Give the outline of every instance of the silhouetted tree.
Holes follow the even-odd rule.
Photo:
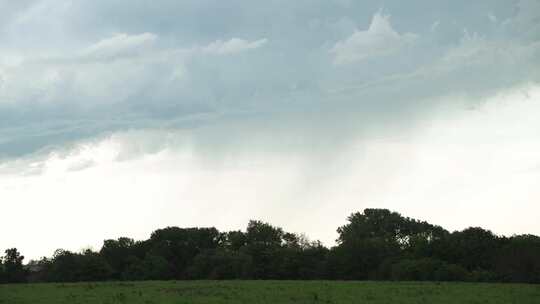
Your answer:
[[[116,279],[120,279],[128,264],[127,258],[134,254],[133,249],[135,244],[134,240],[129,238],[122,237],[116,240],[105,240],[101,250],[100,249],[100,254],[112,268],[112,277]]]
[[[114,273],[113,269],[107,262],[105,258],[98,253],[91,250],[85,250],[83,253],[77,256],[79,260],[80,266],[77,279],[79,281],[103,281],[112,279]]]
[[[188,270],[188,277],[192,279],[247,279],[251,277],[253,269],[253,264],[251,256],[240,251],[233,251],[225,249],[214,249],[204,251],[195,257],[192,264]]]
[[[540,283],[540,237],[531,235],[521,235],[512,237],[505,242],[505,243],[496,254],[495,263],[495,271],[500,276],[499,279],[504,281],[515,282]]]
[[[279,278],[279,251],[281,247],[284,233],[282,229],[260,221],[251,220],[248,224],[246,235],[247,239],[246,252],[253,257],[253,274],[254,278],[262,279]]]
[[[23,256],[15,249],[6,250],[5,257],[0,258],[0,283],[37,282],[45,281],[62,282],[121,280],[215,279],[341,279],[413,280],[446,281],[491,281],[540,283],[540,237],[528,235],[500,237],[487,230],[475,227],[450,233],[441,227],[406,217],[385,209],[367,209],[349,216],[345,225],[338,228],[337,246],[328,249],[319,242],[312,242],[304,235],[287,232],[280,228],[261,221],[250,221],[245,232],[241,231],[220,232],[215,228],[189,228],[169,227],[155,231],[148,240],[138,241],[127,238],[105,241],[100,251],[85,250],[78,253],[58,249],[51,258],[46,258],[23,265]]]
[[[178,278],[183,278],[187,275],[184,272],[191,263],[194,257],[204,250],[217,248],[222,243],[222,236],[216,228],[188,228],[168,227],[168,228],[157,230],[151,235],[150,241],[150,251],[147,253],[154,257],[161,257],[167,261],[172,271],[173,277]]]
[[[142,259],[132,255],[126,258],[126,266],[124,270],[121,275],[122,279],[126,280],[131,281],[145,280],[147,276],[147,271],[144,264]]]
[[[439,240],[433,244],[433,255],[450,263],[461,265],[470,271],[479,270],[489,270],[493,269],[497,249],[501,246],[501,240],[490,231],[476,227],[472,227],[464,230],[455,232]]]
[[[395,263],[391,265],[389,276],[384,279],[413,281],[464,281],[469,279],[469,273],[462,266],[446,263],[446,262],[431,258],[424,258],[420,259],[407,259],[399,260]]]
[[[247,245],[247,234],[241,231],[230,231],[225,234],[225,238],[224,247],[230,250],[237,251],[241,249],[243,247]]]
[[[60,249],[55,251],[52,261],[42,261],[45,268],[48,269],[47,280],[55,282],[68,282],[91,281],[101,281],[108,280],[113,278],[113,271],[111,267],[103,257],[98,253],[91,250],[86,250],[81,253],[75,253]]]
[[[6,283],[5,272],[3,261],[3,257],[0,257],[0,284],[5,283]]]
[[[334,271],[348,279],[366,279],[375,277],[377,268],[386,259],[390,259],[400,254],[400,240],[405,237],[402,230],[403,224],[403,218],[397,213],[382,209],[365,209],[363,213],[355,213],[348,217],[348,223],[337,230],[339,235],[338,240],[338,248],[335,250],[333,258],[336,265]]]
[[[5,251],[5,255],[3,259],[3,271],[4,281],[10,283],[21,283],[26,281],[26,273],[24,269],[23,264],[24,256],[22,256],[16,248],[12,248]]]

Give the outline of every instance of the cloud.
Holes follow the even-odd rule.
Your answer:
[[[38,231],[22,229],[19,235],[7,234],[0,235],[2,243],[18,245],[30,258],[49,254],[58,247],[75,250],[89,244],[98,249],[104,238],[124,236],[145,239],[154,228],[170,225],[193,226],[213,225],[220,229],[243,229],[250,218],[265,219],[288,230],[305,232],[311,237],[331,245],[336,237],[334,227],[341,225],[349,213],[369,207],[386,207],[440,224],[451,229],[462,229],[470,225],[481,225],[503,234],[539,231],[535,212],[529,212],[517,222],[508,219],[507,214],[513,210],[530,211],[540,194],[536,185],[540,172],[527,170],[539,164],[537,132],[540,90],[537,85],[513,88],[490,98],[476,110],[465,109],[460,105],[470,103],[467,99],[451,98],[436,109],[428,119],[418,120],[412,117],[406,122],[389,129],[386,135],[380,132],[368,134],[365,129],[350,136],[330,129],[335,120],[312,119],[325,126],[311,131],[319,136],[314,138],[292,127],[291,122],[282,121],[282,129],[269,129],[264,132],[260,125],[238,120],[236,127],[217,125],[200,130],[153,129],[115,133],[109,136],[83,141],[68,149],[53,151],[45,156],[12,162],[10,171],[0,166],[0,196],[10,202],[11,213],[24,213],[28,221],[45,228]],[[345,147],[330,140],[328,135],[341,134],[350,143]],[[219,134],[243,134],[236,142],[216,139]],[[35,236],[62,235],[36,246]],[[0,223],[0,228],[13,226],[19,219],[11,217]],[[38,168],[40,173],[21,175],[21,168]],[[328,157],[314,157],[323,147],[328,149]],[[127,207],[130,211],[130,217],[118,217]],[[58,234],[66,225],[71,227],[69,234]],[[92,225],[98,218],[101,224],[96,230]],[[315,129],[315,125],[305,124],[306,129]],[[491,215],[478,219],[478,213]],[[103,215],[103,207],[110,211]],[[40,216],[47,211],[48,217]]]
[[[267,39],[263,38],[263,39],[256,40],[251,42],[249,41],[237,38],[233,38],[227,41],[217,40],[202,48],[203,53],[223,55],[228,54],[233,54],[248,50],[255,49],[261,47],[267,43]]]
[[[351,36],[344,40],[336,43],[330,51],[334,56],[334,63],[337,65],[348,64],[358,62],[371,57],[388,55],[398,51],[404,47],[412,43],[418,38],[418,34],[408,33],[400,34],[394,30],[390,22],[390,16],[376,13],[373,17],[367,30],[362,31],[356,30]]]
[[[170,99],[180,100],[184,98],[183,104],[193,104],[193,96],[195,87],[203,84],[189,84],[190,71],[186,65],[200,57],[227,55],[238,55],[244,51],[262,47],[268,39],[260,39],[251,41],[235,38],[224,40],[219,39],[205,46],[191,45],[159,45],[165,43],[157,34],[151,33],[130,34],[121,33],[100,40],[78,50],[68,50],[62,53],[53,55],[41,54],[27,57],[23,59],[10,59],[9,64],[0,65],[0,104],[28,104],[53,105],[70,104],[72,110],[82,109],[86,111],[104,105],[123,103],[148,103],[142,98],[159,99],[167,104]],[[141,97],[151,88],[152,92],[148,91],[148,97]],[[129,111],[134,111],[134,105]]]
[[[68,168],[68,171],[77,171],[84,170],[90,168],[95,165],[95,164],[96,163],[91,160],[81,160],[81,161],[74,163]]]
[[[158,38],[156,34],[150,33],[145,33],[133,35],[129,35],[124,33],[116,34],[110,38],[104,39],[88,47],[81,52],[81,56],[93,59],[108,60],[118,58],[123,58],[140,53],[145,49],[149,48]]]
[[[435,32],[439,26],[440,25],[440,21],[436,20],[438,21],[433,22],[431,26],[430,25],[430,30],[431,32]]]
[[[103,237],[116,237],[126,233],[143,238],[153,229],[167,225],[216,225],[223,229],[242,229],[249,218],[261,216],[274,223],[332,242],[336,231],[319,227],[322,220],[332,227],[341,225],[348,213],[369,206],[390,208],[458,228],[468,223],[444,216],[462,211],[477,201],[497,202],[503,212],[507,208],[502,197],[512,200],[512,193],[522,193],[521,206],[525,206],[526,196],[535,197],[534,182],[539,179],[512,171],[511,165],[524,172],[537,166],[536,148],[539,110],[533,101],[521,103],[520,94],[510,94],[503,104],[492,103],[492,97],[511,88],[540,84],[539,1],[454,1],[450,3],[385,1],[385,8],[393,18],[378,12],[380,1],[311,0],[308,6],[304,1],[234,2],[161,0],[158,6],[143,0],[123,1],[0,1],[0,196],[14,214],[35,215],[29,222],[52,229],[43,232],[29,229],[7,241],[5,234],[0,243],[19,247],[29,256],[34,256],[29,248],[79,247],[82,239],[99,244]],[[49,228],[40,214],[47,212],[70,220]],[[118,215],[128,208],[134,213],[117,226]],[[67,240],[61,232],[65,225],[75,227]],[[510,226],[494,225],[494,231],[513,232]],[[0,224],[11,227],[21,220],[15,217]],[[97,232],[92,224],[97,217],[104,220]],[[110,207],[107,219],[94,212]],[[537,91],[525,89],[526,94],[538,99]],[[506,176],[512,176],[511,187],[505,190]],[[477,209],[495,210],[481,202]],[[498,19],[493,23],[486,17],[490,12]],[[492,183],[498,192],[484,191]],[[483,193],[472,191],[476,183]]]
[[[356,80],[361,71],[356,68],[354,78],[329,91],[332,94],[349,96],[357,93],[360,99],[384,101],[394,104],[398,101],[391,101],[398,96],[399,104],[410,104],[416,112],[420,112],[422,107],[415,107],[414,104],[423,104],[420,100],[430,100],[424,109],[438,105],[434,102],[441,96],[475,96],[469,100],[471,108],[483,102],[483,98],[490,96],[501,90],[527,83],[540,81],[540,74],[535,64],[530,64],[539,60],[540,52],[540,41],[518,41],[522,38],[515,34],[512,39],[497,37],[491,37],[462,28],[460,37],[453,43],[443,48],[439,47],[437,52],[426,54],[422,63],[417,65],[409,71],[398,68],[394,73],[390,73],[377,77],[371,77],[364,81]],[[398,59],[410,61],[419,58],[409,53]],[[414,50],[422,51],[427,46],[420,46]]]
[[[138,4],[127,7],[105,1],[95,3],[40,1],[20,16],[33,15],[45,9],[62,15],[42,13],[38,23],[32,18],[24,18],[24,30],[33,30],[32,36],[48,38],[31,42],[21,38],[28,37],[20,26],[7,25],[0,54],[9,54],[0,58],[0,155],[11,157],[36,152],[51,145],[55,146],[113,131],[168,126],[180,128],[199,128],[207,124],[224,123],[238,119],[268,119],[271,125],[282,121],[273,117],[289,116],[299,121],[292,129],[304,123],[306,111],[317,113],[339,112],[364,118],[385,115],[390,107],[395,114],[411,111],[420,116],[429,112],[431,105],[419,104],[418,100],[454,92],[473,94],[502,88],[537,77],[537,47],[534,42],[518,40],[517,24],[535,23],[534,10],[509,15],[513,4],[478,6],[457,21],[453,18],[460,10],[458,4],[445,7],[430,5],[422,16],[400,9],[399,3],[388,3],[393,18],[376,12],[379,4],[349,2],[346,7],[317,2],[308,8],[300,4],[290,3],[286,14],[272,14],[283,7],[269,3],[266,11],[256,10],[251,6],[223,5],[224,13],[211,24],[193,26],[195,18],[211,15],[216,4],[168,1],[159,7]],[[478,11],[484,15],[492,11],[501,21],[510,18],[509,26],[495,26],[475,15]],[[349,38],[336,43],[352,31],[355,24],[371,24],[365,31],[356,30]],[[434,32],[429,32],[430,24],[439,24]],[[137,18],[147,14],[164,18]],[[204,115],[209,119],[190,119]],[[477,25],[485,21],[485,29]],[[463,35],[463,28],[471,29]],[[272,17],[278,21],[267,22]]]
[[[488,18],[491,22],[495,23],[497,22],[497,18],[493,13],[489,13],[488,16]]]

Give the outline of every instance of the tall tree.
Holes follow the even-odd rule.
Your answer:
[[[278,266],[280,257],[279,253],[283,240],[284,233],[282,229],[264,222],[251,220],[248,224],[246,235],[247,237],[247,251],[253,258],[253,274],[255,278],[264,279],[279,278],[279,273]]]
[[[125,270],[128,264],[127,258],[134,255],[133,249],[135,244],[134,239],[122,237],[116,240],[105,240],[103,245],[100,251],[100,254],[112,268],[114,278],[119,279],[121,278],[121,275]]]
[[[3,257],[0,256],[0,284],[4,283],[6,282],[4,266],[3,261]]]
[[[222,242],[222,236],[216,228],[188,228],[168,227],[164,229],[160,229],[153,232],[149,241],[150,247],[148,254],[154,257],[161,257],[165,259],[172,269],[173,276],[177,278],[183,278],[186,276],[185,272],[192,261],[198,254],[204,250],[217,248]]]
[[[515,282],[540,283],[540,237],[532,235],[520,235],[518,236],[514,236],[507,240],[505,243],[496,254],[495,263],[495,271],[500,275],[499,280]]]
[[[26,274],[23,266],[23,262],[24,258],[16,248],[12,248],[5,251],[4,262],[4,273],[5,281],[11,283],[20,283],[26,281]]]

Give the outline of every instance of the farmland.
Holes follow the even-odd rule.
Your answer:
[[[504,303],[535,304],[540,303],[540,285],[516,284],[450,283],[390,282],[317,281],[148,281],[144,282],[66,283],[27,284],[11,285],[0,285],[0,304],[21,304],[25,303],[40,304],[102,304],[129,303],[136,304],[227,303],[399,303],[407,304],[412,303],[458,303],[462,304],[471,303]]]

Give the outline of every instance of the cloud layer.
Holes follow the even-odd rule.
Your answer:
[[[354,63],[371,57],[388,55],[398,51],[404,47],[414,42],[419,37],[415,34],[409,33],[399,34],[393,29],[390,23],[390,16],[376,13],[373,17],[368,29],[361,31],[357,30],[349,37],[343,41],[338,41],[330,51],[335,54],[334,63],[340,65]]]
[[[37,238],[33,224],[18,235],[0,238],[0,243],[23,247],[34,257],[66,244],[72,249],[99,244],[101,238],[125,234],[143,238],[154,228],[166,225],[219,225],[222,229],[242,228],[250,217],[259,217],[332,243],[335,229],[350,212],[366,207],[388,207],[458,229],[470,224],[483,224],[499,233],[528,232],[540,233],[533,219],[503,221],[513,201],[524,212],[539,195],[534,189],[540,159],[528,152],[537,150],[538,87],[540,79],[540,28],[538,0],[454,2],[448,3],[409,1],[405,7],[401,1],[276,1],[268,3],[163,0],[158,6],[148,1],[64,1],[50,0],[0,1],[0,196],[14,214],[34,214],[33,223],[47,227],[36,214],[54,214],[56,224]],[[494,219],[480,222],[473,216],[489,209]],[[18,216],[0,224],[0,231],[17,224]],[[63,223],[73,225],[73,235],[61,235]],[[127,210],[132,210],[117,228],[112,223]],[[110,218],[99,218],[100,210],[111,208]],[[461,214],[468,208],[474,211],[469,218]],[[109,223],[96,229],[95,222]],[[328,223],[327,228],[313,223]]]
[[[81,1],[56,1],[40,0],[13,4],[4,1],[0,33],[0,123],[4,145],[0,151],[2,157],[15,157],[74,140],[130,128],[146,128],[174,124],[179,120],[191,119],[192,115],[236,119],[237,115],[266,115],[270,113],[300,113],[306,109],[323,112],[356,107],[353,111],[378,115],[390,108],[399,111],[429,112],[429,108],[417,100],[455,93],[480,94],[538,79],[538,20],[534,13],[535,1],[520,1],[516,3],[479,1],[463,14],[462,4],[443,5],[422,4],[423,14],[417,15],[420,3],[412,2],[406,9],[395,3],[382,4],[376,1],[359,4],[347,1],[317,2],[308,8],[300,4],[272,3],[263,10],[251,5],[223,5],[204,1],[179,3],[167,0],[158,8],[142,0],[125,7],[121,1],[98,1],[90,5]]]

